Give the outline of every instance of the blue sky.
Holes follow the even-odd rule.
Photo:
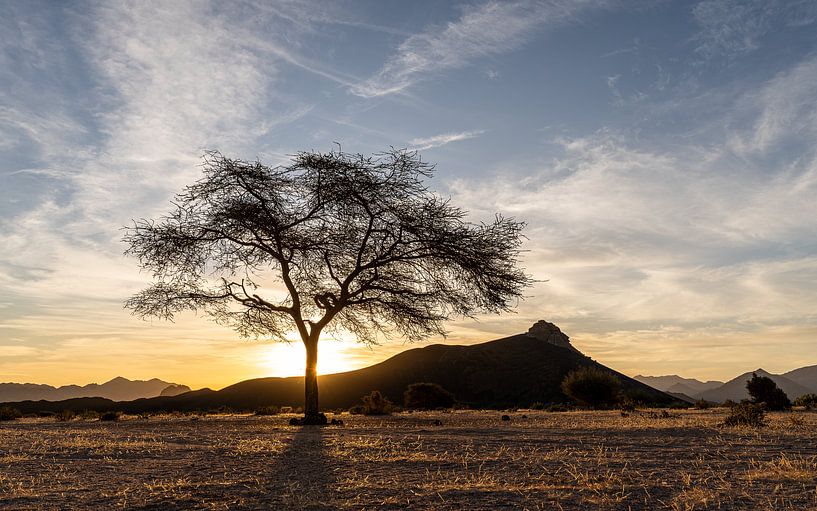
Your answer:
[[[173,324],[141,322],[122,309],[122,301],[147,283],[134,262],[122,256],[121,228],[133,218],[154,217],[166,211],[173,194],[196,178],[202,151],[216,148],[226,155],[278,164],[298,150],[327,150],[340,143],[345,151],[371,153],[393,146],[415,148],[438,168],[431,186],[470,212],[475,222],[500,212],[528,222],[525,267],[540,280],[516,314],[450,323],[450,342],[476,342],[523,331],[538,318],[558,323],[584,352],[622,372],[724,378],[761,366],[774,372],[817,363],[817,6],[811,1],[759,1],[649,2],[555,0],[494,2],[5,2],[0,28],[0,380],[57,383],[99,381],[115,376],[154,377],[216,387],[244,378],[298,373],[299,348],[239,340],[232,332],[190,315]],[[324,370],[363,366],[407,348],[396,343],[370,350],[329,340]]]

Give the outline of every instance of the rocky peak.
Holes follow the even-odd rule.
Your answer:
[[[578,353],[578,350],[572,346],[568,336],[561,331],[557,326],[549,322],[541,320],[533,324],[527,333],[528,336],[551,344],[571,350]]]

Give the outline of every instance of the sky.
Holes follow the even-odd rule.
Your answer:
[[[219,388],[247,378],[302,374],[303,347],[246,339],[199,316],[184,314],[173,323],[139,320],[122,307],[124,301],[151,281],[134,260],[123,255],[122,230],[133,219],[158,217],[169,210],[173,195],[198,178],[204,150],[278,166],[299,150],[375,153],[393,147],[415,149],[438,169],[429,185],[479,222],[498,212],[526,222],[523,265],[538,282],[512,314],[449,321],[447,344],[475,343],[523,332],[539,318],[557,323],[583,353],[626,374],[676,374],[703,379],[726,379],[759,367],[776,373],[817,363],[817,5],[808,0],[607,1],[597,0],[418,2],[389,1],[63,2],[8,0],[0,17],[0,381],[64,384],[154,377],[198,387]],[[394,342],[368,349],[349,340],[323,339],[319,370],[325,373],[366,366],[416,345]]]

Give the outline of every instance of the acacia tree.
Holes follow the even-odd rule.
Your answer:
[[[306,347],[304,423],[325,423],[326,417],[319,413],[317,372],[318,346],[321,333],[328,329],[350,332],[361,342],[375,344],[379,338],[399,335],[412,342],[437,334],[444,335],[443,322],[453,316],[473,317],[476,313],[508,311],[532,280],[517,266],[524,223],[497,215],[491,223],[468,223],[465,212],[429,190],[423,182],[434,170],[413,151],[393,150],[371,156],[338,152],[300,152],[286,166],[270,167],[263,164],[227,158],[215,151],[204,154],[203,177],[176,196],[171,213],[158,220],[137,220],[126,232],[127,254],[137,257],[142,268],[153,273],[154,283],[125,302],[137,316],[169,319],[182,310],[206,311],[216,322],[234,327],[243,337],[267,337],[284,341],[294,329]]]

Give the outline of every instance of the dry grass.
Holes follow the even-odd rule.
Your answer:
[[[667,417],[658,411],[635,412],[624,418],[619,412],[515,412],[507,423],[500,420],[500,412],[413,413],[384,417],[344,416],[345,427],[301,428],[287,426],[288,415],[266,417],[240,416],[126,418],[116,423],[77,421],[59,423],[42,419],[28,419],[0,425],[0,509],[421,509],[664,509],[680,511],[740,509],[817,509],[817,413],[803,412],[770,414],[767,428],[723,428],[724,409],[672,411]]]

